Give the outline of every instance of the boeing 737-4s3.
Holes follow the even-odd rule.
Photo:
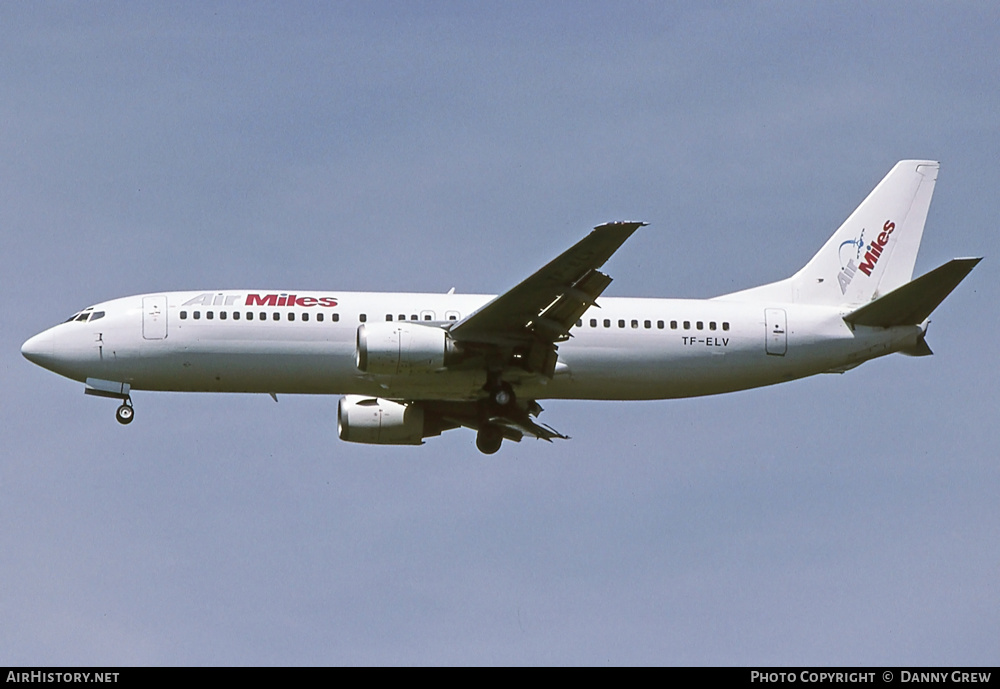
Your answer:
[[[955,259],[916,279],[911,279],[939,167],[937,161],[900,161],[803,268],[785,280],[705,300],[599,298],[612,279],[598,270],[643,222],[612,222],[601,226],[503,295],[232,290],[159,293],[120,298],[91,306],[23,343],[22,354],[32,362],[85,385],[86,394],[118,399],[117,420],[124,425],[133,421],[132,392],[140,390],[309,394],[342,394],[338,411],[339,437],[346,441],[377,444],[414,444],[461,426],[476,430],[479,450],[494,454],[505,440],[567,438],[538,419],[541,399],[644,400],[710,395],[768,385],[825,372],[844,372],[874,358],[897,352],[917,357],[933,353],[925,341],[929,315],[979,262],[979,258]]]

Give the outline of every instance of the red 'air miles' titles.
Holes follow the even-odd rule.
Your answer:
[[[871,277],[871,272],[874,268],[885,246],[888,244],[889,236],[893,231],[895,227],[894,223],[890,221],[886,221],[881,232],[876,239],[871,242],[864,257],[864,262],[859,265],[858,269]]]
[[[269,294],[265,295],[253,294],[248,294],[245,299],[245,306],[289,306],[312,307],[316,306],[329,308],[338,306],[336,298],[330,297],[322,297],[318,298],[310,297],[302,297],[292,294]]]

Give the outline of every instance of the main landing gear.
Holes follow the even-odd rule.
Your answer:
[[[515,407],[516,400],[514,391],[510,384],[498,379],[487,384],[486,389],[488,398],[482,402],[481,412],[481,418],[476,440],[477,449],[484,454],[490,455],[496,453],[500,448],[504,439],[503,429],[499,426],[488,421],[491,416],[502,416]]]
[[[486,386],[490,402],[502,411],[508,409],[514,405],[516,400],[515,394],[510,384],[502,381],[498,381]]]
[[[116,409],[116,419],[120,424],[125,425],[131,423],[134,418],[134,410],[130,398],[126,397],[123,403]]]
[[[514,392],[508,384],[503,384],[492,392],[491,397],[492,401],[499,407],[506,407],[514,402]]]
[[[503,433],[501,428],[493,424],[485,423],[479,427],[476,439],[476,443],[477,449],[484,454],[490,455],[496,453],[500,448],[504,438]]]

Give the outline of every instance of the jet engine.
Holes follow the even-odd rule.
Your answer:
[[[388,375],[428,373],[444,368],[454,351],[454,347],[445,330],[435,326],[429,326],[403,321],[360,325],[357,332],[357,342],[356,361],[358,369],[366,373]]]
[[[424,434],[424,409],[418,404],[413,403],[407,404],[376,398],[354,395],[349,395],[341,398],[338,407],[338,431],[340,439],[345,441],[372,444],[422,445]]]

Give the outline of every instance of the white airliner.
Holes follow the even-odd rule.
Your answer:
[[[939,167],[938,162],[910,160],[899,162],[802,270],[786,280],[706,300],[599,298],[612,279],[598,270],[643,222],[606,223],[503,295],[232,290],[146,294],[95,304],[23,343],[22,352],[31,362],[85,384],[85,393],[122,400],[116,415],[122,425],[133,421],[132,390],[239,392],[278,394],[341,394],[337,421],[341,440],[374,444],[421,444],[424,439],[461,426],[477,430],[477,446],[483,453],[496,453],[504,440],[567,438],[537,420],[540,399],[646,400],[710,395],[768,385],[825,372],[844,372],[868,360],[896,352],[916,356],[932,354],[925,340],[929,315],[978,263],[980,258],[955,259],[911,282],[912,274]]]

